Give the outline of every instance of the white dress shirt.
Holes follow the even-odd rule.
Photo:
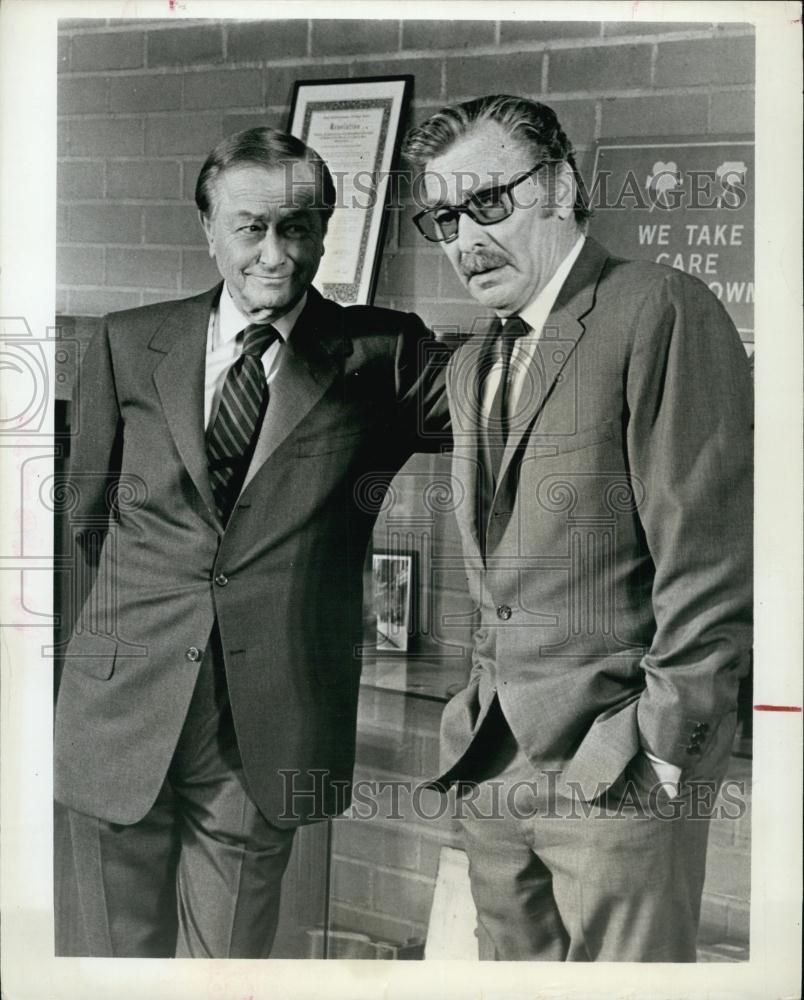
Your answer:
[[[510,384],[508,396],[508,408],[511,415],[517,414],[523,388],[528,381],[526,371],[533,358],[545,323],[554,306],[561,288],[569,274],[585,242],[585,235],[581,235],[544,288],[517,314],[530,327],[529,332],[516,340],[512,354],[509,372]],[[502,362],[499,358],[492,367],[484,386],[482,411],[484,418],[488,418],[501,375]],[[510,314],[498,313],[499,318],[504,322]]]
[[[208,429],[217,411],[223,385],[228,369],[238,358],[242,350],[242,337],[237,336],[253,321],[238,310],[224,282],[218,305],[211,312],[207,337],[204,392],[204,427]],[[283,345],[288,340],[297,319],[304,307],[307,297],[306,292],[290,311],[272,323],[282,339],[276,341],[266,350],[261,359],[268,384],[276,375]]]

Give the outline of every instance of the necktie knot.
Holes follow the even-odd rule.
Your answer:
[[[517,340],[529,332],[529,326],[517,315],[513,315],[503,322],[498,335],[503,368],[502,376],[504,380],[509,378],[512,353]]]
[[[243,330],[243,339],[242,354],[260,358],[268,348],[279,336],[278,331],[271,324],[251,324]]]
[[[505,320],[502,326],[501,333],[502,338],[512,342],[528,333],[530,329],[528,325],[522,318],[517,315],[512,315]]]

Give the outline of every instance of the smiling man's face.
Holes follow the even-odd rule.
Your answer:
[[[475,300],[503,315],[516,312],[528,304],[546,285],[568,251],[567,230],[567,213],[548,206],[548,192],[541,179],[543,172],[519,183],[512,193],[516,206],[508,218],[487,226],[480,225],[465,213],[460,216],[457,237],[451,242],[441,244],[462,282]],[[429,206],[465,204],[469,195],[493,186],[503,186],[530,170],[539,159],[538,155],[516,140],[497,123],[486,120],[426,164],[425,191]]]
[[[233,299],[241,312],[255,322],[271,322],[291,310],[315,277],[324,248],[322,217],[315,207],[315,178],[313,165],[295,160],[287,167],[268,168],[256,165],[229,166],[215,178],[210,216],[201,216],[211,253]]]

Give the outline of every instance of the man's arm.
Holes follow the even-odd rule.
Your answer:
[[[454,347],[451,343],[439,342],[416,314],[406,314],[404,327],[397,339],[395,363],[396,391],[405,425],[413,440],[412,451],[441,451],[451,446],[450,422],[446,388],[446,369]]]
[[[115,487],[119,476],[122,445],[122,425],[109,347],[108,326],[106,322],[90,341],[77,377],[73,395],[71,421],[72,434],[68,478],[68,490],[75,503],[70,513],[72,534],[90,564],[97,560],[100,540],[108,529]]]
[[[751,641],[752,595],[752,388],[745,351],[725,310],[703,284],[682,274],[672,273],[648,296],[638,322],[627,382],[629,460],[632,474],[645,491],[639,514],[655,568],[652,598],[657,632],[642,662],[647,684],[638,706],[638,721],[643,747],[662,760],[680,767],[692,764],[705,749],[723,715],[735,708],[739,681],[746,672]]]

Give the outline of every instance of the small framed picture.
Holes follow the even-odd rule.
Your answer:
[[[414,558],[412,553],[396,552],[374,552],[372,564],[373,603],[376,619],[376,649],[378,653],[407,653],[411,632]]]
[[[401,138],[400,128],[405,116],[412,88],[413,76],[399,76],[297,81],[293,93],[288,130],[314,149],[328,164],[336,189],[336,208],[327,230],[324,255],[314,284],[324,296],[345,305],[372,303],[377,280],[387,214],[385,209]]]

